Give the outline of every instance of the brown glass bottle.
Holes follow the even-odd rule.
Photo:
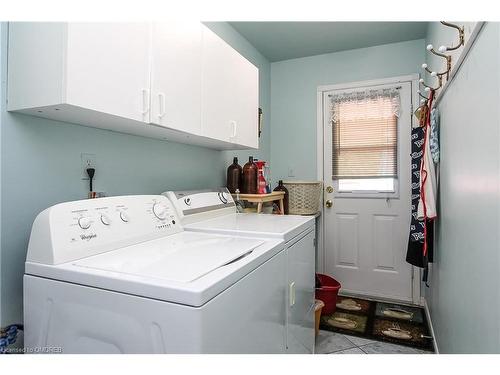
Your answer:
[[[289,194],[288,190],[284,185],[282,180],[279,180],[278,186],[273,190],[276,191],[283,191],[285,192],[284,199],[284,213],[286,216],[289,212]],[[279,201],[277,201],[278,206],[279,208]]]
[[[236,193],[236,190],[239,189],[241,190],[242,168],[238,163],[238,158],[234,156],[233,160],[233,164],[230,165],[227,170],[227,175],[226,186],[231,193]]]
[[[244,194],[257,194],[257,178],[258,170],[256,165],[253,161],[253,157],[250,155],[248,163],[245,164],[243,168],[242,181],[241,192]]]

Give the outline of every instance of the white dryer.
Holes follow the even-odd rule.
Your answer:
[[[184,231],[175,211],[166,197],[150,195],[113,197],[62,203],[47,209],[38,215],[34,222],[29,244],[24,277],[24,305],[25,345],[28,352],[101,353],[285,353],[285,314],[286,260],[283,240],[220,235]]]
[[[286,343],[288,353],[312,353],[314,349],[314,303],[315,281],[315,218],[310,216],[288,215],[245,214],[237,213],[233,198],[227,189],[175,192],[170,191],[163,193],[173,202],[179,216],[186,230],[201,233],[206,233],[244,236],[248,237],[280,239],[284,241],[287,260],[287,289],[286,296],[287,300]]]

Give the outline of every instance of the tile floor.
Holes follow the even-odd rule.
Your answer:
[[[410,347],[366,339],[354,336],[340,334],[324,330],[320,330],[317,338],[316,339],[316,354],[434,354],[425,351]]]

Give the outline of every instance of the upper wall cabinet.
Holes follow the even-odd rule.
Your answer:
[[[122,132],[221,149],[258,148],[258,69],[200,23],[9,23],[8,85],[8,110],[52,119]]]
[[[250,148],[258,148],[258,127],[253,125],[258,124],[258,69],[208,28],[203,26],[203,32],[202,115],[202,134],[208,137],[246,146]]]
[[[200,112],[201,108],[202,34],[202,25],[198,22],[182,22],[170,23],[154,23],[153,29],[151,84],[151,123],[194,134],[201,135],[201,117]]]
[[[21,110],[26,113],[57,119],[72,116],[82,116],[80,108],[137,121],[148,122],[149,117],[147,113],[150,69],[150,26],[146,23],[11,23],[9,27],[8,100],[8,110]]]

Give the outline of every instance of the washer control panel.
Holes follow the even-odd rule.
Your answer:
[[[28,252],[28,260],[51,264],[56,264],[74,260],[152,239],[175,234],[183,230],[176,213],[171,203],[164,195],[145,195],[143,196],[127,196],[102,198],[62,203],[49,208],[38,215],[33,225]]]
[[[178,214],[185,224],[204,219],[214,216],[236,212],[235,204],[231,193],[225,188],[219,188],[221,189],[193,191],[180,191],[176,192],[170,191],[162,194],[168,197],[174,206]]]
[[[217,190],[188,191],[176,192],[165,192],[163,194],[169,197],[172,202],[174,202],[178,210],[182,211],[184,214],[188,214],[192,212],[200,212],[229,207],[234,207],[234,201],[230,192],[225,187]]]

